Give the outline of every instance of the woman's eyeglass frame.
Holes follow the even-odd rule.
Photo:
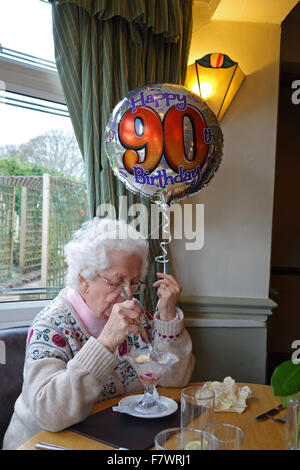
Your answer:
[[[104,281],[112,290],[116,290],[120,289],[121,291],[121,286],[125,287],[124,288],[128,287],[134,291],[134,293],[136,293],[142,291],[145,287],[145,283],[139,280],[137,284],[128,284],[121,282],[115,282],[107,279],[103,276],[99,274],[96,276],[98,277]]]

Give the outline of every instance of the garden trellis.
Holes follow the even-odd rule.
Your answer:
[[[0,266],[0,277],[5,277],[10,275],[12,269],[13,257],[13,245],[14,223],[15,190],[15,188],[10,186],[2,186],[0,183],[0,257],[1,261]]]
[[[17,258],[20,272],[24,273],[40,271],[40,284],[45,287],[60,286],[64,285],[65,263],[63,248],[66,242],[70,239],[72,234],[88,217],[87,193],[85,184],[80,183],[60,177],[45,174],[41,176],[0,176],[0,251],[1,261],[0,278],[5,278],[11,275],[13,263],[14,240],[17,236],[15,225],[15,212],[18,208],[21,221],[20,226],[19,246]]]

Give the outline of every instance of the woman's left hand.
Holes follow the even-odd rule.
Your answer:
[[[178,282],[172,275],[161,273],[157,273],[157,276],[161,278],[153,284],[153,287],[158,287],[157,294],[159,298],[158,309],[161,321],[171,321],[176,315],[176,303],[182,290],[182,286]]]

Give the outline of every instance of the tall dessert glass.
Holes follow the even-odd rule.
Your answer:
[[[166,408],[160,402],[158,393],[156,389],[156,384],[159,382],[163,375],[169,367],[179,361],[178,357],[174,354],[169,352],[156,352],[155,359],[151,356],[148,347],[138,350],[135,349],[126,355],[123,356],[135,369],[144,387],[144,395],[140,401],[131,405],[133,410],[134,411],[143,414],[157,414],[165,411]]]

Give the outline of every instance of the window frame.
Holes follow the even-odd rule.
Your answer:
[[[62,87],[59,79],[58,72],[44,69],[40,67],[22,63],[9,58],[0,57],[0,80],[5,84],[5,90],[35,98],[42,99],[66,105]]]
[[[58,73],[38,66],[27,64],[11,59],[0,57],[0,82],[3,82],[5,86],[5,91],[9,91],[23,95],[46,100],[61,104],[66,104]],[[21,326],[28,326],[39,311],[49,303],[51,299],[47,300],[37,300],[0,302],[0,329]]]

